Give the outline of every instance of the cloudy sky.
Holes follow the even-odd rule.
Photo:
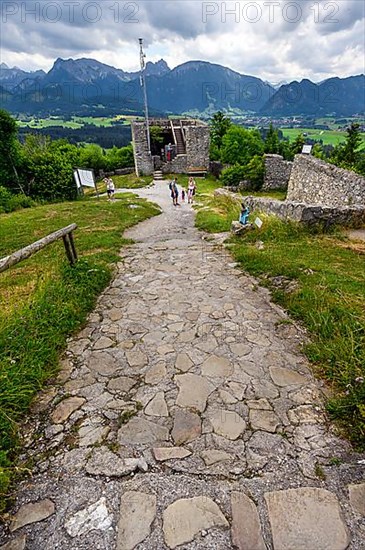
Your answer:
[[[140,1],[96,0],[69,0],[11,1],[1,0],[1,62],[27,70],[42,69],[49,70],[57,57],[72,58],[88,57],[132,72],[139,69],[138,37],[144,37],[147,60],[156,61],[163,57],[171,68],[188,60],[200,59],[224,65],[239,72],[260,77],[273,83],[304,78],[319,81],[332,76],[346,77],[364,72],[365,4],[362,0],[264,0],[250,1],[150,0]]]

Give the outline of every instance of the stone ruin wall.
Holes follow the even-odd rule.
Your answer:
[[[133,145],[134,156],[135,164],[135,168],[137,176],[144,175],[149,175],[153,174],[154,168],[153,160],[151,155],[148,149],[146,127],[144,122],[132,122],[131,125]]]
[[[310,225],[323,224],[326,228],[334,224],[343,225],[351,225],[355,227],[361,227],[365,222],[365,208],[361,206],[345,207],[340,207],[301,203],[290,201],[281,201],[267,198],[247,196],[249,197],[244,197],[244,201],[251,211],[257,210],[264,213],[273,214],[284,220],[290,219]]]
[[[365,206],[365,178],[355,173],[330,164],[309,155],[298,154],[295,158],[288,187],[287,200],[314,205],[322,205],[334,207],[341,207],[357,205]]]
[[[204,125],[205,126],[188,126],[184,128],[185,132],[186,142],[187,168],[203,168],[207,170],[209,169],[209,160],[210,138],[210,130],[208,126]]]
[[[177,155],[172,161],[164,163],[162,163],[162,167],[161,169],[163,173],[164,174],[168,174],[170,173],[175,174],[186,173],[187,171],[188,166],[187,161],[187,155]]]
[[[287,189],[293,165],[293,162],[285,161],[281,155],[273,154],[264,154],[265,174],[262,190],[274,190],[281,189],[285,190]]]

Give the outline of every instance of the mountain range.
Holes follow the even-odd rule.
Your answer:
[[[152,116],[160,116],[167,113],[178,114],[188,113],[197,115],[213,113],[219,110],[238,114],[245,113],[260,114],[274,117],[304,115],[323,116],[327,115],[346,116],[363,113],[365,108],[365,75],[359,75],[341,79],[336,77],[317,84],[307,79],[275,86],[256,77],[244,75],[223,66],[202,61],[188,61],[171,70],[163,59],[155,63],[148,62],[145,70],[149,107]],[[90,116],[120,114],[132,114],[139,115],[143,113],[143,91],[141,87],[139,72],[126,72],[91,59],[57,59],[48,73],[41,71],[27,72],[15,67],[10,69],[4,62],[0,66],[0,95],[2,107],[15,114],[39,116],[58,115],[86,115]]]

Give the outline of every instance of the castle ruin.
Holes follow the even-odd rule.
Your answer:
[[[209,166],[210,130],[208,125],[198,120],[190,119],[152,119],[149,126],[160,128],[160,143],[151,142],[151,152],[148,148],[146,122],[133,121],[131,125],[136,175],[152,175],[155,170],[160,170],[164,173],[207,173]]]

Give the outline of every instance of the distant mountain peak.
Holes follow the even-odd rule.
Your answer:
[[[9,69],[9,68],[6,63],[1,63],[0,65],[0,69]]]
[[[146,71],[147,75],[154,76],[161,76],[171,71],[171,70],[165,60],[161,59],[159,61],[155,62],[148,61],[146,65]]]

